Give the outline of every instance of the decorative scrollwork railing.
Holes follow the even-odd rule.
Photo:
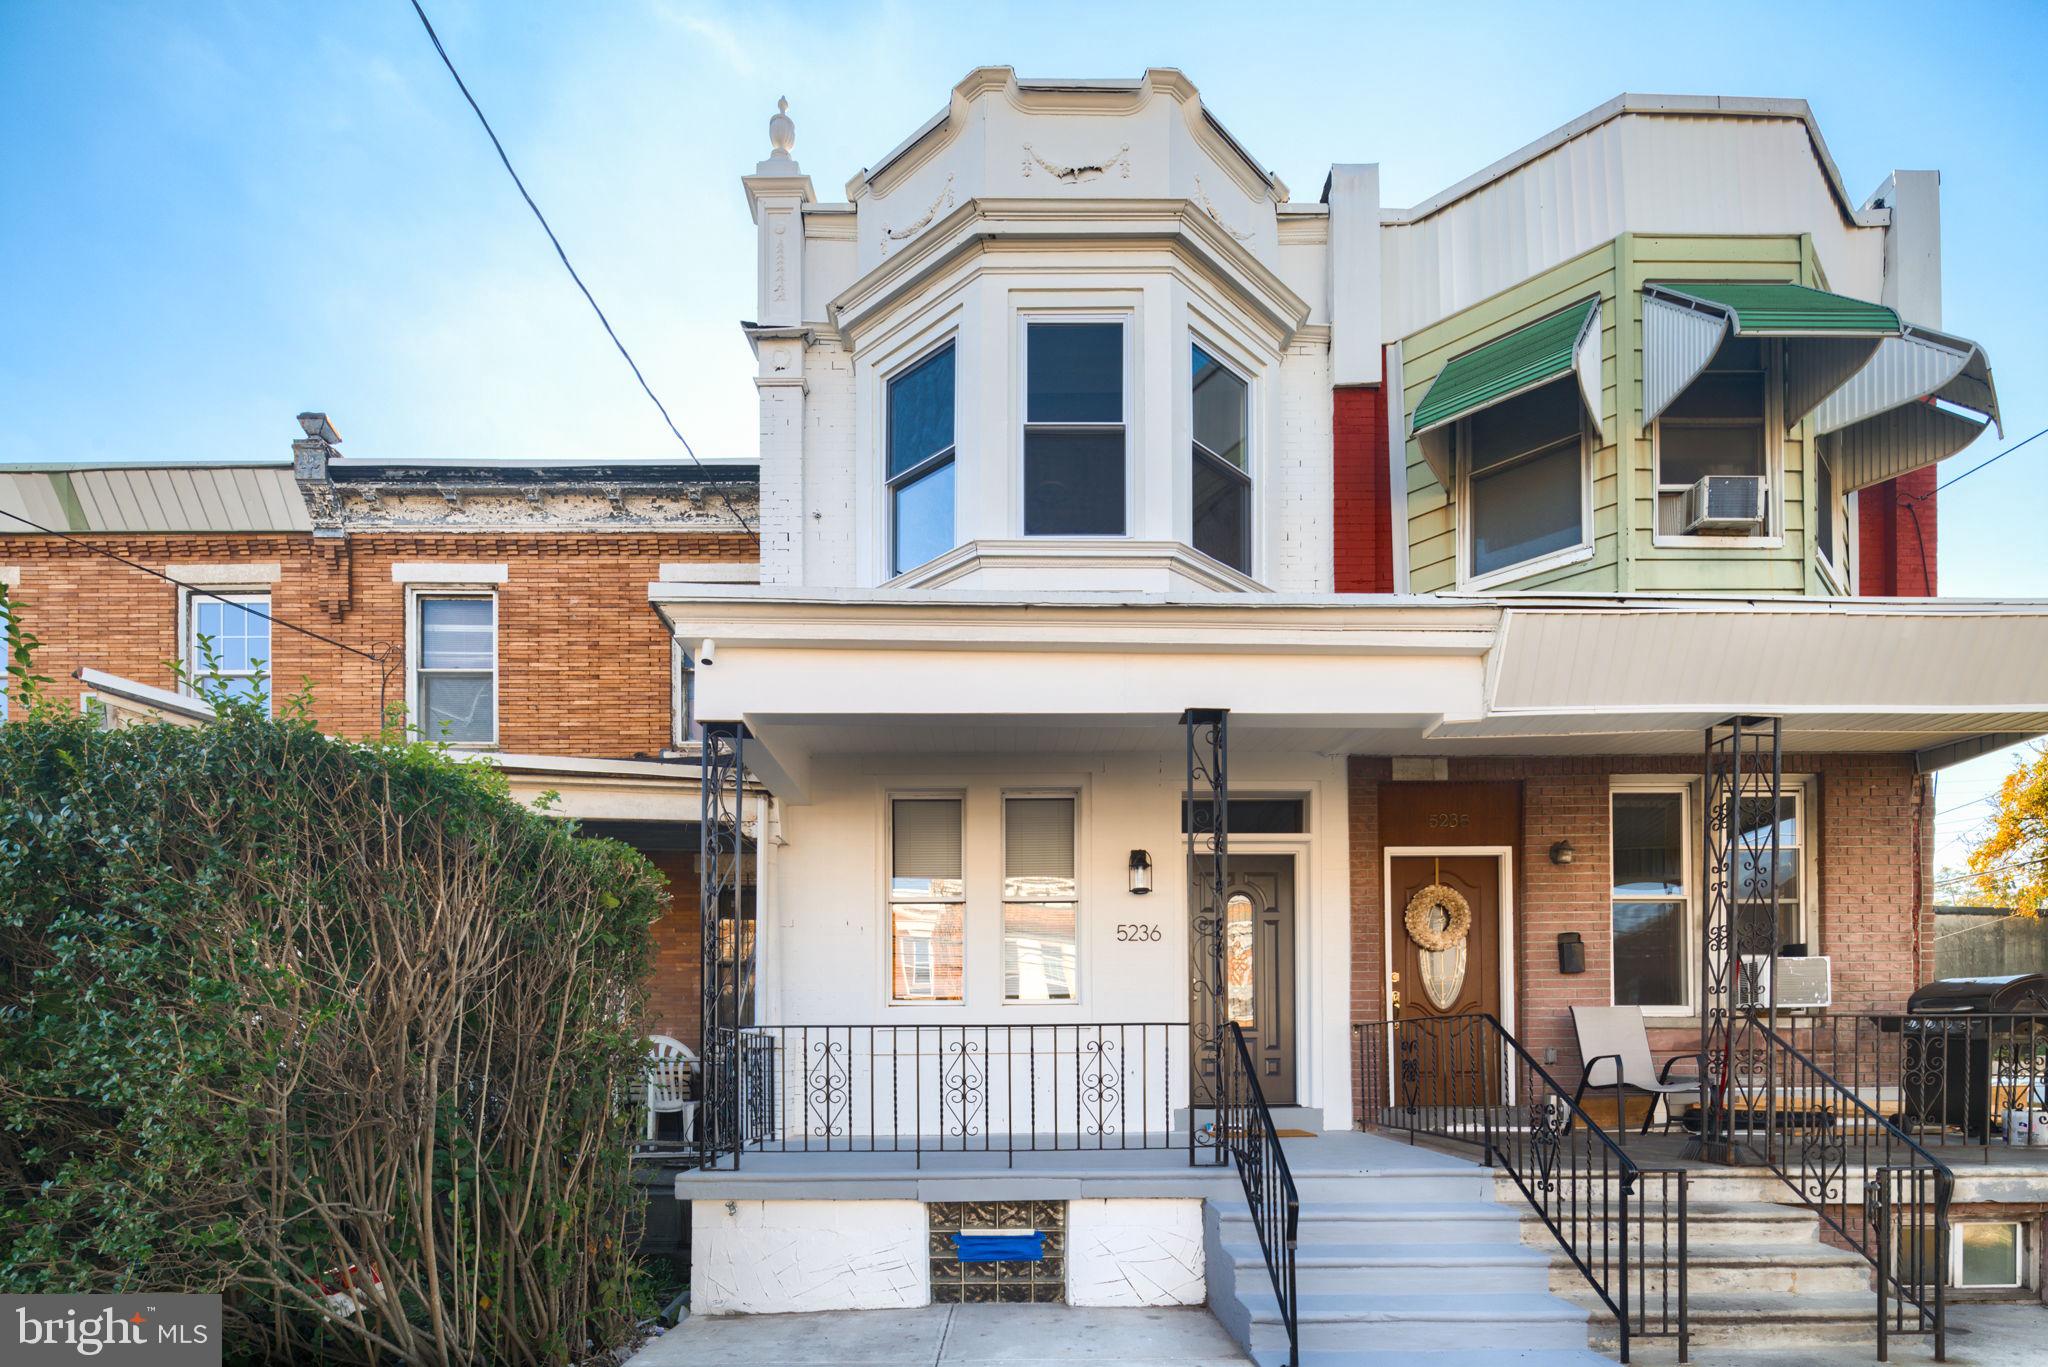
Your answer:
[[[1953,1173],[1908,1133],[1760,1018],[1753,1021],[1755,1045],[1731,1073],[1728,1109],[1737,1135],[1847,1245],[1871,1263],[1875,1290],[1878,1358],[1884,1360],[1892,1335],[1931,1334],[1936,1361],[1945,1360],[1946,1330],[1945,1288]]]
[[[730,1052],[742,1061],[736,1106],[743,1121],[739,1151],[709,1155],[709,1162],[737,1161],[739,1153],[885,1153],[909,1155],[919,1167],[928,1153],[999,1155],[1011,1166],[1020,1152],[1168,1150],[1183,1138],[1171,1130],[1175,1111],[1186,1104],[1191,1056],[1185,1022],[1064,1024],[862,1024],[756,1025],[740,1030]]]
[[[1359,1127],[1478,1148],[1486,1165],[1503,1170],[1617,1323],[1620,1361],[1629,1362],[1631,1343],[1637,1338],[1674,1337],[1681,1363],[1688,1357],[1687,1176],[1680,1168],[1643,1168],[1575,1103],[1564,1088],[1488,1013],[1370,1021],[1353,1025]]]
[[[1237,1167],[1289,1341],[1289,1367],[1299,1367],[1299,1348],[1296,1255],[1300,1203],[1296,1186],[1241,1027],[1230,1021],[1219,1080],[1217,1135]]]

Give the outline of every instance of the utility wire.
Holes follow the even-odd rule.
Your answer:
[[[1977,465],[1970,468],[1939,484],[1932,492],[1938,493],[1984,469],[2041,437],[2048,434],[2048,428],[2044,428],[2004,449]],[[1907,494],[1908,498],[1923,499],[1929,495],[1915,495]]]
[[[243,600],[229,598],[201,587],[188,584],[169,575],[78,537],[42,525],[12,511],[0,508],[0,514],[30,527],[36,531],[54,537],[142,572],[195,595],[241,608],[247,614],[380,665],[386,663],[386,656],[367,651],[253,607]]]
[[[510,178],[552,244],[566,271],[591,307],[621,356],[691,461],[701,472],[704,466],[635,361],[566,254],[564,248],[511,163],[505,149],[454,64],[418,0],[410,2],[440,58],[485,131]],[[747,533],[758,538],[758,533],[727,496],[721,482],[711,482],[725,508]]]

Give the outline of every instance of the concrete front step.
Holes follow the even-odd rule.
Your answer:
[[[1320,1243],[1296,1248],[1296,1282],[1300,1292],[1440,1293],[1448,1286],[1484,1285],[1490,1291],[1537,1293],[1554,1288],[1550,1260],[1541,1250],[1513,1244],[1358,1244]],[[1261,1248],[1255,1243],[1229,1243],[1222,1250],[1235,1261],[1237,1284],[1250,1288],[1268,1277]]]
[[[1402,1244],[1423,1241],[1442,1244],[1512,1244],[1520,1241],[1521,1218],[1516,1211],[1484,1202],[1334,1202],[1304,1203],[1299,1212],[1298,1243],[1302,1248],[1320,1244]],[[1227,1242],[1257,1242],[1251,1218],[1241,1201],[1234,1204],[1225,1198],[1213,1198]]]
[[[1302,1349],[1362,1351],[1543,1348],[1583,1348],[1587,1342],[1587,1310],[1567,1300],[1542,1293],[1494,1293],[1467,1291],[1456,1293],[1374,1295],[1299,1293],[1297,1322]],[[1286,1331],[1271,1291],[1249,1291],[1240,1283],[1239,1298],[1250,1313],[1250,1347],[1286,1346]]]
[[[1875,1343],[1875,1295],[1805,1294],[1794,1297],[1773,1296],[1705,1295],[1695,1293],[1687,1298],[1691,1341],[1695,1355],[1703,1348],[1734,1348],[1783,1351],[1828,1345]],[[1592,1347],[1613,1352],[1619,1340],[1612,1318],[1601,1316],[1592,1319]],[[1573,1295],[1574,1303],[1583,1303],[1585,1298]]]
[[[1803,1208],[1779,1206],[1762,1202],[1689,1201],[1687,1226],[1690,1248],[1721,1246],[1742,1249],[1810,1245],[1818,1241],[1816,1218]],[[1611,1213],[1574,1212],[1568,1207],[1554,1214],[1569,1228],[1583,1229],[1617,1223]],[[1536,1212],[1518,1199],[1517,1204],[1527,1213],[1524,1240],[1538,1243],[1537,1233],[1552,1239]],[[1654,1233],[1657,1223],[1653,1216],[1649,1222]]]
[[[1543,1349],[1471,1349],[1451,1347],[1428,1350],[1304,1350],[1300,1356],[1300,1367],[1613,1367],[1613,1359],[1586,1348]],[[1286,1347],[1251,1349],[1251,1358],[1258,1367],[1286,1367],[1288,1360]]]
[[[1689,1295],[1756,1297],[1763,1304],[1775,1303],[1771,1298],[1791,1298],[1809,1295],[1873,1295],[1869,1265],[1859,1256],[1823,1246],[1790,1248],[1766,1252],[1689,1248]],[[1560,1294],[1572,1293],[1585,1284],[1582,1276],[1560,1249],[1550,1258],[1550,1289]],[[1655,1268],[1630,1273],[1631,1293],[1659,1297],[1664,1293],[1665,1275]]]
[[[1326,1168],[1294,1169],[1295,1188],[1304,1208],[1313,1203],[1377,1203],[1381,1202],[1428,1203],[1497,1203],[1494,1182],[1483,1172],[1470,1173],[1446,1172],[1440,1169],[1363,1173]]]

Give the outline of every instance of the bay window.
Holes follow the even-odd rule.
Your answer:
[[[955,450],[956,396],[954,347],[950,341],[887,383],[887,483],[889,503],[891,573],[899,574],[935,558],[955,545]]]
[[[1023,452],[1023,531],[1026,536],[1123,535],[1126,529],[1126,464],[1124,328],[1118,321],[1031,321],[1026,326]]]
[[[1583,403],[1573,382],[1549,384],[1519,398],[1482,410],[1463,422],[1461,452],[1465,469],[1469,578],[1488,577],[1586,544]]]
[[[1657,532],[1662,535],[1684,534],[1684,495],[1706,476],[1767,476],[1767,360],[1764,341],[1734,337],[1724,343],[1702,373],[1666,407],[1656,424],[1657,498]],[[1767,521],[1758,532],[1771,531]]]
[[[1192,346],[1192,543],[1195,549],[1239,571],[1249,573],[1251,556],[1251,483],[1248,464],[1248,384],[1198,345]]]
[[[1611,798],[1611,907],[1613,942],[1613,1002],[1650,1008],[1685,1008],[1689,999],[1690,890],[1687,875],[1688,831],[1685,790],[1617,790]]]
[[[1007,796],[1004,803],[1003,955],[1006,1002],[1063,1002],[1075,999],[1077,947],[1076,802],[1073,796]]]
[[[890,803],[888,910],[889,914],[891,999],[898,1002],[961,1001],[964,987],[965,896],[962,836],[962,798],[952,797],[894,797]]]

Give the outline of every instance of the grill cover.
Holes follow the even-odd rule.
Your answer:
[[[2048,973],[2028,973],[2015,975],[1945,979],[1926,984],[1912,995],[1907,1005],[1907,1014],[1948,1015],[1966,1015],[2048,1013]]]

